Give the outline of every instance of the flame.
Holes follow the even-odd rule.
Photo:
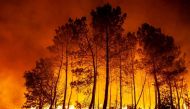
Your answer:
[[[124,107],[123,108],[123,109],[127,109],[127,106],[126,106]]]
[[[188,108],[184,102],[183,107],[184,109],[188,109]]]
[[[75,109],[75,106],[74,105],[70,105],[69,108],[70,109]],[[60,104],[58,107],[57,105],[57,109],[62,109],[62,106]],[[47,106],[42,109],[49,109],[49,106]],[[38,109],[36,107],[32,107],[29,109]],[[66,105],[66,109],[69,109],[67,107]]]

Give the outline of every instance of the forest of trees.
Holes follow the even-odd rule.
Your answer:
[[[26,90],[25,95],[27,101],[23,104],[23,108],[29,108],[44,109],[45,107],[51,109],[68,109],[74,106],[77,109],[85,108],[94,109],[120,109],[124,108],[131,109],[137,109],[141,108],[146,109],[187,109],[183,106],[190,107],[190,98],[188,93],[188,89],[184,75],[187,74],[187,69],[185,59],[185,55],[181,50],[179,44],[176,43],[173,36],[167,35],[161,31],[162,30],[147,23],[141,25],[136,32],[125,32],[129,30],[123,26],[128,17],[126,13],[122,12],[121,7],[113,7],[109,4],[105,4],[91,11],[90,18],[83,17],[73,18],[69,18],[67,22],[56,29],[53,39],[53,44],[46,48],[50,51],[50,57],[43,57],[36,61],[36,66],[24,74]]]

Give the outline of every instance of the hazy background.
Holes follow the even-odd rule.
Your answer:
[[[24,83],[23,74],[25,70],[29,70],[34,65],[36,60],[40,57],[46,55],[47,52],[46,47],[51,44],[51,40],[54,35],[54,31],[56,27],[64,23],[70,16],[76,18],[74,17],[87,16],[90,20],[90,11],[96,7],[110,1],[114,6],[118,5],[122,7],[123,12],[126,12],[128,15],[125,26],[126,31],[136,31],[137,29],[142,23],[147,22],[157,27],[161,27],[166,34],[173,35],[178,43],[182,46],[182,50],[187,53],[187,62],[190,58],[190,0],[0,0],[0,109],[15,109],[20,108],[24,101]]]

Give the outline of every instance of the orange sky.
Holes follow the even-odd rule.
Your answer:
[[[127,31],[135,31],[141,23],[147,22],[158,27],[161,27],[166,34],[173,35],[177,42],[181,44],[182,48],[187,54],[187,62],[190,58],[190,0],[0,0],[0,90],[0,109],[15,109],[20,108],[24,100],[23,91],[24,93],[24,83],[23,74],[25,70],[29,70],[34,65],[36,60],[47,53],[46,48],[51,42],[51,40],[53,37],[55,28],[63,23],[67,20],[69,16],[73,17],[82,16],[82,15],[87,16],[90,20],[90,16],[89,12],[97,6],[101,4],[106,1],[110,2],[115,5],[120,5],[123,11],[127,13],[128,15],[125,26]]]

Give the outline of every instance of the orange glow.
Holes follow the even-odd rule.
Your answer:
[[[23,75],[25,70],[30,70],[34,65],[36,60],[40,57],[49,55],[46,47],[52,43],[52,39],[54,35],[54,29],[66,22],[66,21],[70,16],[73,17],[87,16],[88,19],[90,19],[90,10],[95,8],[103,3],[108,2],[112,3],[114,6],[117,5],[121,6],[122,10],[126,12],[128,16],[126,20],[125,27],[127,31],[136,31],[138,27],[144,22],[148,22],[157,27],[161,27],[165,33],[169,34],[174,36],[177,42],[182,46],[182,50],[186,52],[187,56],[188,67],[189,67],[190,55],[190,30],[190,15],[188,10],[190,10],[190,2],[183,3],[179,0],[166,0],[157,0],[159,1],[147,0],[146,2],[142,0],[55,0],[1,0],[0,3],[0,69],[0,109],[19,109],[23,104],[25,100],[24,95],[25,89],[24,84],[24,80]],[[145,75],[138,74],[136,80],[139,87],[137,87],[137,95],[139,95],[141,89],[142,83],[141,79]],[[123,96],[124,104],[132,103],[131,102],[130,94]],[[102,78],[98,83],[100,89],[103,90],[105,82]],[[152,86],[151,91],[152,100],[151,103],[151,107],[154,107],[154,90]],[[103,91],[100,91],[100,102],[103,103]],[[147,108],[149,105],[148,96],[145,92],[145,101],[148,102],[146,106]],[[190,77],[188,73],[186,77],[188,85],[190,86]],[[115,103],[115,91],[113,91],[113,98],[112,102]],[[142,97],[140,101],[140,106],[143,108]],[[79,101],[83,99],[83,95],[79,96]],[[75,103],[75,99],[72,99],[71,103]],[[69,108],[74,109],[74,105]],[[96,95],[96,104],[97,102],[97,94]],[[112,88],[116,88],[114,84]],[[183,108],[186,108],[185,104]],[[148,88],[146,91],[148,92]]]

